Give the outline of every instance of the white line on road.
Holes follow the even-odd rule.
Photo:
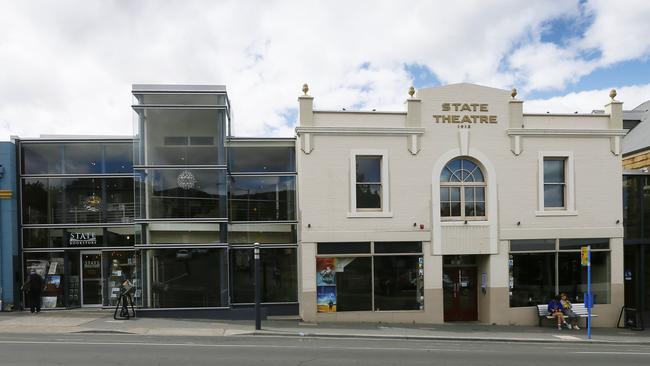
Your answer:
[[[572,352],[572,353],[577,354],[602,354],[621,355],[650,355],[650,352],[617,352],[597,351],[580,351],[576,352]]]
[[[263,345],[241,344],[209,344],[187,343],[160,343],[138,342],[81,342],[75,341],[71,342],[51,341],[4,341],[0,340],[0,344],[48,344],[59,345],[63,344],[70,345],[106,345],[113,346],[117,345],[126,346],[142,346],[165,347],[197,347],[220,348],[250,348],[289,349],[305,349],[306,347],[302,346],[280,345]],[[432,348],[411,348],[389,347],[360,347],[338,346],[318,346],[314,349],[321,349],[328,350],[332,349],[341,350],[369,350],[378,351],[382,350],[393,351],[435,351],[458,352],[491,353],[498,352],[495,350],[478,350],[456,349]]]

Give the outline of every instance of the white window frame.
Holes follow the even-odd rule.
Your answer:
[[[448,164],[455,160],[467,160],[475,164],[483,177],[483,182],[439,182],[440,186],[440,190],[447,188],[460,188],[460,194],[461,216],[444,216],[440,213],[441,221],[445,222],[464,221],[486,221],[488,214],[488,200],[487,195],[488,185],[484,169],[479,162],[468,157],[459,157],[451,160],[446,164],[444,165],[443,170],[448,166]],[[484,215],[480,216],[465,216],[465,188],[483,188],[484,200],[483,202],[484,206]],[[441,206],[442,202],[439,195],[438,200]]]
[[[349,211],[347,215],[348,218],[367,217],[392,217],[392,213],[390,210],[390,198],[389,175],[388,151],[376,149],[358,149],[351,150],[350,159],[350,194]],[[358,209],[356,205],[356,190],[357,186],[356,177],[356,162],[357,156],[376,156],[381,157],[381,182],[382,188],[381,205],[381,209]]]
[[[536,216],[573,216],[578,215],[575,206],[575,182],[574,161],[573,152],[569,151],[540,151],[538,159],[538,207],[536,212]],[[565,160],[565,206],[560,208],[544,207],[544,159],[550,159],[557,158]]]

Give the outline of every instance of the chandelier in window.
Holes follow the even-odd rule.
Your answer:
[[[185,190],[188,190],[194,188],[197,182],[197,180],[193,174],[191,172],[187,170],[183,170],[179,175],[177,178],[177,183],[179,187]]]

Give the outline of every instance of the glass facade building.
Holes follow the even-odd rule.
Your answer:
[[[17,142],[19,174],[22,277],[34,270],[43,276],[46,286],[42,299],[43,308],[108,307],[116,305],[121,285],[127,279],[135,285],[135,304],[142,309],[226,309],[253,304],[253,244],[261,243],[262,294],[264,305],[286,313],[297,313],[297,229],[295,139],[236,139],[229,135],[230,121],[229,101],[224,86],[133,85],[134,138],[98,138],[24,139]]]

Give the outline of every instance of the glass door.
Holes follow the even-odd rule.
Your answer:
[[[81,280],[82,284],[81,289],[82,306],[102,306],[102,282],[101,259],[101,252],[97,251],[87,252],[81,252]]]

